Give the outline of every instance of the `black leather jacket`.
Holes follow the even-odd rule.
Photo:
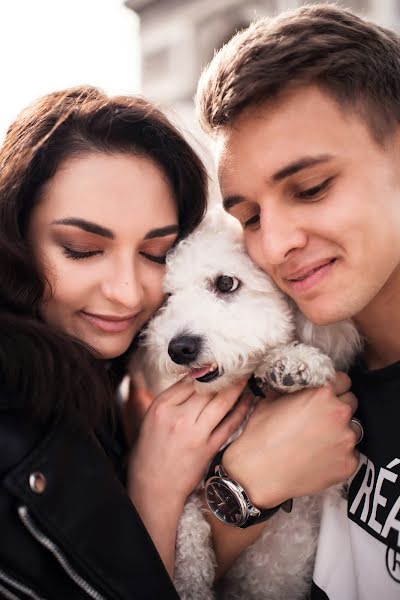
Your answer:
[[[113,600],[178,600],[178,596],[155,548],[116,473],[116,466],[120,461],[120,448],[113,438],[105,433],[100,436],[90,432],[78,433],[60,422],[46,428],[34,425],[28,414],[8,395],[0,393],[0,598],[42,600],[102,599]]]

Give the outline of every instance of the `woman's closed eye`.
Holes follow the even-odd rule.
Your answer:
[[[159,264],[164,265],[166,262],[166,258],[168,253],[172,248],[176,241],[176,235],[153,239],[151,240],[145,240],[139,249],[139,254],[147,260]]]
[[[148,260],[159,264],[165,264],[166,262],[166,254],[160,255],[155,255],[142,251],[139,254],[144,257]]]
[[[81,250],[75,249],[65,245],[63,245],[62,248],[63,252],[67,258],[75,259],[73,260],[85,259],[102,254],[103,250]]]
[[[68,258],[75,259],[85,259],[102,254],[103,250],[78,250],[71,248],[67,246],[63,246],[63,252]],[[160,264],[166,264],[166,254],[160,255],[154,255],[144,252],[140,252],[140,255],[153,262]]]

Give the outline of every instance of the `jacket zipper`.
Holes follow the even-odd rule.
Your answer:
[[[33,590],[26,586],[22,584],[10,576],[0,569],[0,580],[12,587],[16,590],[21,592],[33,600],[45,600],[45,598],[37,595]],[[0,591],[7,599],[12,600],[20,600],[11,591],[5,588],[0,584]]]
[[[4,598],[7,600],[20,600],[20,599],[7,589],[5,588],[0,584],[0,593],[2,593]]]
[[[52,553],[61,566],[71,579],[89,596],[95,600],[107,600],[75,571],[61,551],[58,546],[47,537],[37,528],[29,514],[26,506],[21,506],[17,508],[19,516],[24,525],[36,540]]]

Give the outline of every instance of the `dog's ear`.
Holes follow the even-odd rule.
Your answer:
[[[236,235],[241,235],[241,227],[238,221],[230,215],[224,211],[221,204],[214,204],[207,211],[205,218],[201,227],[211,232],[219,233],[225,231],[233,232]]]

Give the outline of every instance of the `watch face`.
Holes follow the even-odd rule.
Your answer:
[[[246,519],[243,509],[243,504],[238,497],[229,487],[222,478],[217,477],[210,479],[206,486],[205,495],[208,506],[215,516],[225,524],[235,526],[241,525]]]

